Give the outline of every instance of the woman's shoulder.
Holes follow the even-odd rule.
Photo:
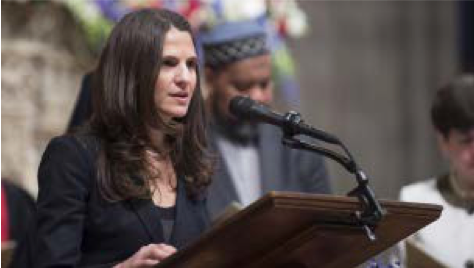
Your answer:
[[[52,138],[47,146],[46,151],[47,154],[59,155],[61,157],[66,157],[69,155],[74,154],[85,155],[89,157],[95,158],[99,150],[100,146],[100,141],[98,137],[94,135],[90,134],[66,134],[58,136]]]
[[[49,145],[58,146],[66,146],[79,147],[85,150],[97,150],[100,146],[100,141],[99,137],[93,134],[85,133],[75,133],[73,134],[65,134],[54,137],[50,141]]]
[[[73,134],[64,134],[64,135],[53,137],[47,146],[40,163],[38,173],[38,181],[40,192],[44,192],[53,189],[60,191],[57,189],[70,189],[71,185],[75,189],[82,189],[85,194],[92,186],[92,179],[95,175],[95,171],[97,156],[98,140],[90,136]]]

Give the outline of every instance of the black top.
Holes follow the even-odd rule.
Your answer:
[[[175,206],[171,207],[165,207],[167,208],[156,206],[156,210],[157,210],[161,217],[161,222],[163,231],[164,239],[165,237],[165,242],[169,243],[173,229],[175,218],[175,210],[176,212]]]
[[[151,243],[166,243],[161,222],[162,217],[151,199],[136,199],[112,203],[104,200],[99,193],[96,182],[96,163],[99,143],[97,138],[90,136],[62,136],[52,140],[44,153],[39,170],[39,192],[37,204],[37,229],[30,238],[32,267],[110,267],[128,258],[142,247]],[[183,177],[178,175],[175,223],[168,243],[179,249],[196,239],[209,225],[209,219],[205,205],[205,197],[193,201],[187,196]]]

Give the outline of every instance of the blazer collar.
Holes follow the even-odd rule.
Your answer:
[[[151,243],[161,243],[164,241],[164,237],[161,223],[159,214],[154,207],[155,206],[151,199],[133,199],[128,202],[137,216],[148,235],[150,237]]]
[[[279,165],[281,165],[281,157],[284,153],[281,144],[282,132],[277,128],[267,124],[258,124],[258,136],[259,136],[257,145],[260,162],[260,173],[262,189],[263,193],[273,190],[277,190],[282,188],[281,184],[282,184],[281,178],[284,177],[283,170]],[[212,190],[210,194],[219,195],[213,199],[217,199],[226,204],[239,199],[234,184],[231,179],[229,171],[224,161],[216,142],[217,131],[215,125],[211,124],[209,135],[209,143],[211,147],[218,155],[218,159],[222,160],[218,164],[214,176],[215,180],[211,186]]]
[[[209,144],[211,148],[216,155],[219,160],[215,168],[215,172],[213,176],[214,179],[212,183],[211,188],[210,195],[219,195],[218,199],[224,203],[228,203],[239,200],[238,196],[237,191],[232,180],[230,173],[227,167],[222,154],[217,143],[217,139],[219,135],[215,124],[211,124],[209,134]]]
[[[262,190],[263,194],[269,191],[284,189],[282,185],[282,180],[286,175],[282,173],[284,170],[281,165],[283,165],[281,157],[286,154],[285,153],[281,144],[282,142],[282,134],[280,130],[272,125],[264,124],[259,124],[259,138],[258,149],[260,160],[260,170]]]
[[[184,176],[178,176],[177,186],[176,209],[175,221],[169,243],[179,249],[183,247],[188,239],[200,233],[200,232],[194,224],[196,213],[191,200],[187,197],[184,180]],[[152,243],[162,243],[165,241],[161,222],[161,218],[159,213],[151,199],[134,199],[129,201],[132,208],[135,212],[145,230],[149,236]]]

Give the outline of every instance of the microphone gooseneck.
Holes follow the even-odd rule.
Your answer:
[[[294,135],[298,135],[300,134],[305,135],[333,144],[340,144],[339,139],[333,135],[317,129],[305,123],[300,117],[297,118],[294,116],[299,114],[292,112],[283,115],[273,111],[267,106],[244,96],[236,96],[230,102],[229,109],[233,115],[239,118],[247,120],[254,120],[263,122],[281,127],[286,132],[290,132]]]
[[[369,185],[369,181],[366,175],[359,167],[348,149],[338,138],[333,135],[317,129],[305,123],[298,112],[289,112],[283,115],[273,111],[267,106],[244,96],[236,96],[230,102],[229,109],[232,114],[237,117],[246,120],[253,120],[275,125],[281,128],[284,134],[282,141],[283,144],[294,149],[300,149],[317,153],[330,158],[341,164],[346,170],[355,175],[358,186],[347,195],[357,197],[362,205],[362,212],[358,211],[355,214],[356,220],[366,233],[369,240],[374,241],[376,237],[373,229],[386,213],[377,200],[372,190]],[[348,157],[334,151],[294,138],[298,135],[304,135],[332,144],[339,145]]]

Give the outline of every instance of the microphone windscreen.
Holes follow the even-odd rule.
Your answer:
[[[229,105],[229,109],[231,113],[235,116],[239,118],[243,118],[244,119],[248,117],[253,105],[255,104],[255,101],[247,97],[241,96],[237,96],[233,98],[232,98]]]

